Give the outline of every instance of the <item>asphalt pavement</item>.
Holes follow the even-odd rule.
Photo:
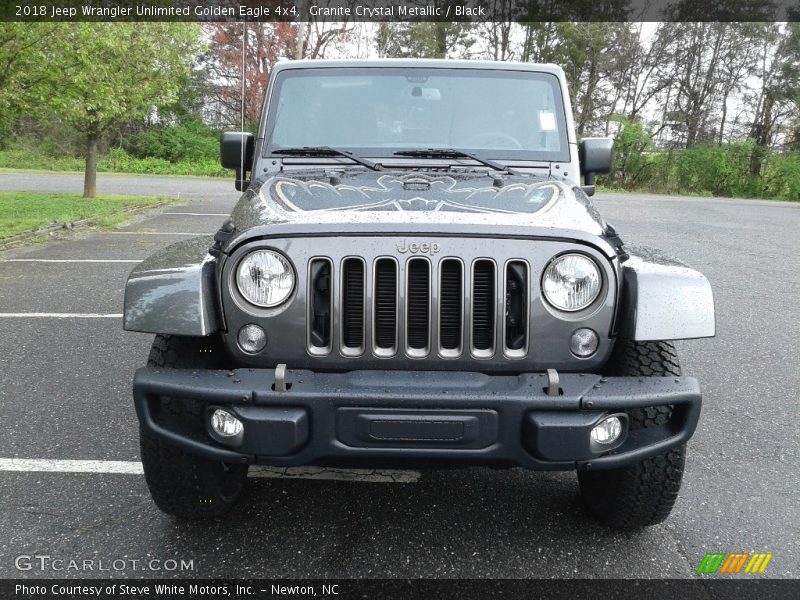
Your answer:
[[[717,312],[717,338],[677,343],[685,374],[700,378],[705,405],[699,428],[690,444],[684,485],[673,514],[664,524],[634,533],[615,533],[593,523],[579,508],[575,474],[480,468],[427,472],[391,483],[372,479],[277,477],[252,479],[241,509],[228,518],[212,523],[183,523],[163,515],[153,506],[141,475],[136,472],[107,473],[101,465],[138,460],[137,424],[129,391],[133,371],[145,361],[152,336],[121,331],[123,287],[130,268],[156,250],[193,234],[214,232],[238,197],[231,180],[99,175],[98,192],[173,195],[177,202],[115,232],[76,231],[66,239],[0,252],[0,315],[38,314],[0,318],[0,577],[126,576],[269,577],[692,577],[705,552],[771,552],[775,556],[762,577],[800,577],[800,438],[797,427],[800,374],[796,352],[800,338],[800,204],[599,193],[595,203],[627,241],[659,247],[705,273],[713,285]],[[81,175],[0,173],[0,190],[80,191]],[[109,571],[19,570],[18,556],[45,555],[66,560],[125,561],[125,567]],[[12,459],[99,461],[99,472],[44,472],[34,467],[11,471]],[[131,560],[191,561],[191,570],[140,571]]]

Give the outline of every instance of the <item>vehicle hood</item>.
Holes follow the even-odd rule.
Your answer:
[[[570,187],[555,179],[535,176],[512,176],[481,172],[452,173],[353,170],[329,175],[318,170],[274,175],[253,183],[232,212],[232,222],[237,231],[245,232],[250,228],[279,223],[307,224],[386,224],[439,223],[471,225],[524,226],[570,230],[601,236],[607,233],[608,227],[592,203],[580,189]]]

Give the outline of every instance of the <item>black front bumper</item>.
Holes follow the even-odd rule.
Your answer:
[[[136,372],[133,385],[137,414],[145,431],[196,454],[223,461],[289,466],[338,463],[461,462],[468,464],[514,464],[534,469],[617,468],[683,445],[694,433],[702,406],[699,384],[694,378],[618,377],[605,378],[589,374],[561,374],[559,395],[548,395],[546,374],[491,375],[469,372],[354,371],[346,373],[321,373],[303,370],[287,371],[288,391],[274,391],[274,370],[242,369],[231,371],[206,371],[142,368]],[[663,405],[674,406],[668,422],[645,428],[630,427],[616,443],[605,447],[589,440],[592,427],[609,414],[620,414],[624,424],[627,410]],[[206,416],[216,408],[226,408],[244,423],[243,435],[224,444],[209,435]],[[163,397],[178,399],[193,406],[195,419],[177,419],[163,407]]]

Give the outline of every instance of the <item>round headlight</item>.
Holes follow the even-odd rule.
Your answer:
[[[236,271],[236,285],[242,296],[249,302],[260,307],[274,307],[286,301],[293,291],[295,280],[294,272],[289,262],[283,255],[271,250],[257,250],[244,257],[239,264]]]
[[[545,270],[542,280],[542,291],[547,301],[556,308],[565,311],[576,311],[586,308],[595,301],[601,290],[601,275],[599,269],[593,260],[582,254],[565,254],[554,259]]]

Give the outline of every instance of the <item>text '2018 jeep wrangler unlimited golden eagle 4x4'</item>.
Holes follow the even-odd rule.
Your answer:
[[[528,64],[404,60],[398,61],[302,61],[281,63],[272,71],[258,134],[228,133],[221,139],[222,164],[237,171],[237,188],[245,192],[218,234],[176,243],[144,261],[130,274],[125,293],[125,329],[157,334],[147,366],[138,370],[133,383],[145,477],[157,506],[182,517],[215,516],[230,509],[245,485],[248,465],[391,466],[489,465],[577,471],[583,503],[589,512],[612,527],[637,527],[660,522],[669,514],[680,487],[686,444],[698,422],[702,397],[696,380],[682,376],[671,340],[714,336],[712,289],[701,274],[650,250],[627,247],[590,202],[595,176],[610,171],[614,144],[605,139],[576,139],[564,73],[557,66]]]

